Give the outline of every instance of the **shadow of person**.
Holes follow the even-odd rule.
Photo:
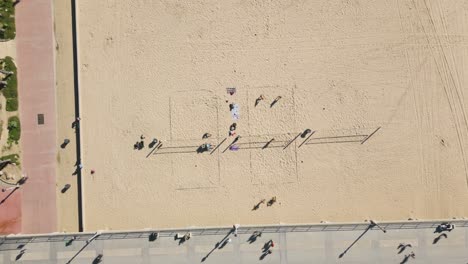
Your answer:
[[[255,107],[259,104],[262,99],[261,98],[257,98],[255,101],[254,107]]]
[[[23,256],[25,252],[24,250],[20,250],[22,251],[16,256],[15,261],[16,261],[20,260]]]
[[[206,151],[205,147],[201,146],[199,146],[196,151],[198,154],[202,153]]]
[[[271,241],[269,241],[267,242],[263,245],[262,251],[264,252],[268,252],[266,251],[270,250],[271,245]]]
[[[399,263],[402,264],[407,263],[410,257],[409,255],[405,255],[405,256],[401,262]]]
[[[142,140],[141,141],[137,141],[133,146],[135,151],[136,150],[142,150],[144,147],[144,141]]]
[[[434,237],[433,244],[437,244],[442,237],[445,238],[449,237],[446,235],[448,234],[443,233],[441,234],[435,238]]]
[[[70,184],[65,184],[63,188],[61,189],[61,193],[65,193],[71,186]]]
[[[92,264],[97,264],[102,262],[102,258],[103,256],[104,255],[100,254],[93,260]]]
[[[66,242],[65,246],[67,247],[71,245],[72,245],[72,244],[74,240],[72,239],[70,239],[70,240]]]
[[[218,247],[218,249],[221,249],[225,247],[230,241],[230,239],[226,239],[222,242],[224,243],[221,243]]]
[[[409,254],[405,255],[404,259],[403,259],[401,263],[400,261],[400,264],[404,264],[404,263],[408,262],[409,259],[412,258],[414,259],[415,258],[415,254],[416,253],[412,252]]]
[[[400,245],[396,248],[399,249],[400,249],[398,253],[399,254],[400,254],[408,247],[412,248],[410,247],[412,247],[411,244],[406,244],[400,243]]]
[[[263,260],[266,256],[272,253],[272,251],[268,249],[269,250],[267,250],[264,252],[262,254],[259,259],[259,260]]]
[[[308,135],[307,134],[311,133],[311,130],[309,129],[305,129],[307,130],[304,130],[300,136],[302,137],[300,138],[304,138]]]
[[[255,242],[257,240],[258,236],[256,234],[252,234],[247,241],[248,242],[251,244]]]
[[[154,232],[150,234],[148,238],[149,241],[151,242],[155,241],[158,237],[158,233]]]
[[[157,143],[157,141],[152,141],[148,146],[149,148],[153,148]]]
[[[180,238],[179,241],[178,245],[179,244],[180,245],[186,242],[187,241],[183,238]]]

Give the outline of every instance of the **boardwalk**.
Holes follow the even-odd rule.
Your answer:
[[[22,233],[40,233],[56,231],[56,223],[57,219],[55,179],[56,169],[56,124],[54,58],[54,40],[53,31],[52,0],[36,0],[34,1],[22,1],[16,6],[17,50],[18,78],[20,106],[20,115],[22,126],[22,166],[29,179],[22,189]],[[38,114],[44,114],[44,125],[37,125]]]
[[[343,257],[339,258],[340,254],[362,234],[363,230],[348,231],[296,232],[263,233],[257,240],[251,243],[248,240],[251,234],[240,233],[237,237],[230,235],[231,241],[222,248],[215,248],[216,243],[226,237],[226,233],[220,233],[216,235],[193,235],[191,239],[181,244],[171,236],[162,235],[154,241],[149,241],[148,236],[137,238],[118,239],[124,236],[117,236],[111,240],[100,237],[85,247],[85,239],[79,238],[71,243],[56,236],[56,242],[28,243],[23,242],[26,251],[23,255],[19,255],[18,244],[11,244],[7,242],[0,246],[0,264],[19,263],[65,263],[73,257],[79,250],[83,249],[71,263],[77,264],[84,263],[93,263],[93,259],[99,254],[103,254],[103,263],[223,263],[227,264],[254,263],[302,264],[317,263],[371,263],[392,264],[401,263],[410,252],[415,252],[416,259],[409,258],[406,264],[421,263],[468,263],[468,227],[457,227],[452,231],[446,233],[447,237],[442,237],[434,244],[434,239],[440,235],[431,228],[423,229],[392,229],[384,233],[375,228],[365,233]],[[275,242],[271,254],[260,260],[263,245],[271,239]],[[397,248],[400,243],[412,244],[400,253]]]

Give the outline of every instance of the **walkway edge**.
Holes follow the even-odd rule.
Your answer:
[[[254,225],[241,225],[238,229],[237,234],[249,234],[255,231],[261,231],[265,233],[302,232],[318,232],[341,231],[354,231],[365,230],[369,228],[369,222],[352,222],[348,223],[329,223],[307,224]],[[154,232],[158,232],[161,237],[169,237],[173,236],[177,233],[183,233],[189,231],[195,236],[206,235],[215,235],[224,234],[232,231],[233,226],[225,226],[223,227],[197,227],[179,228],[157,229],[128,230],[112,231],[104,231],[100,230],[100,235],[96,240],[117,239],[131,239],[147,237]],[[0,241],[6,244],[19,243],[24,243],[24,241],[29,241],[29,243],[42,242],[50,242],[65,241],[74,237],[77,240],[84,241],[94,236],[97,232],[82,232],[78,233],[56,233],[46,234],[24,235],[21,234],[17,235],[0,236]],[[437,219],[439,220],[407,221],[398,221],[378,222],[378,225],[388,230],[417,229],[434,229],[443,222],[449,222],[459,227],[468,227],[468,220],[464,219]]]

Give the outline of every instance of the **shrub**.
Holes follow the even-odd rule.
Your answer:
[[[3,28],[3,29],[0,33],[0,39],[5,40],[10,40],[14,39],[16,35],[15,20],[15,14],[14,1],[10,0],[1,0],[0,3],[0,24],[2,24]]]
[[[12,112],[13,111],[17,111],[18,109],[18,99],[16,98],[7,98],[6,103],[6,111]]]
[[[1,161],[8,160],[8,159],[12,161],[10,162],[17,163],[15,164],[19,165],[19,155],[17,154],[9,154],[11,155],[7,155],[0,157],[0,159]]]
[[[8,133],[8,142],[9,144],[14,143],[12,142],[18,143],[19,140],[21,135],[21,130],[20,121],[18,117],[17,116],[13,116],[8,119],[8,127],[7,125]]]
[[[18,97],[17,86],[17,69],[11,57],[8,56],[3,59],[4,66],[4,70],[13,72],[13,74],[8,76],[5,80],[7,83],[6,87],[3,89],[3,93],[6,98],[16,98]]]

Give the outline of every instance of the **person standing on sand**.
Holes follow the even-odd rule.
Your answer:
[[[260,102],[261,101],[265,99],[263,94],[262,94],[256,99],[255,104],[256,107]]]
[[[276,200],[276,196],[273,197],[268,201],[267,206],[272,206],[275,202],[276,204],[277,198]]]

